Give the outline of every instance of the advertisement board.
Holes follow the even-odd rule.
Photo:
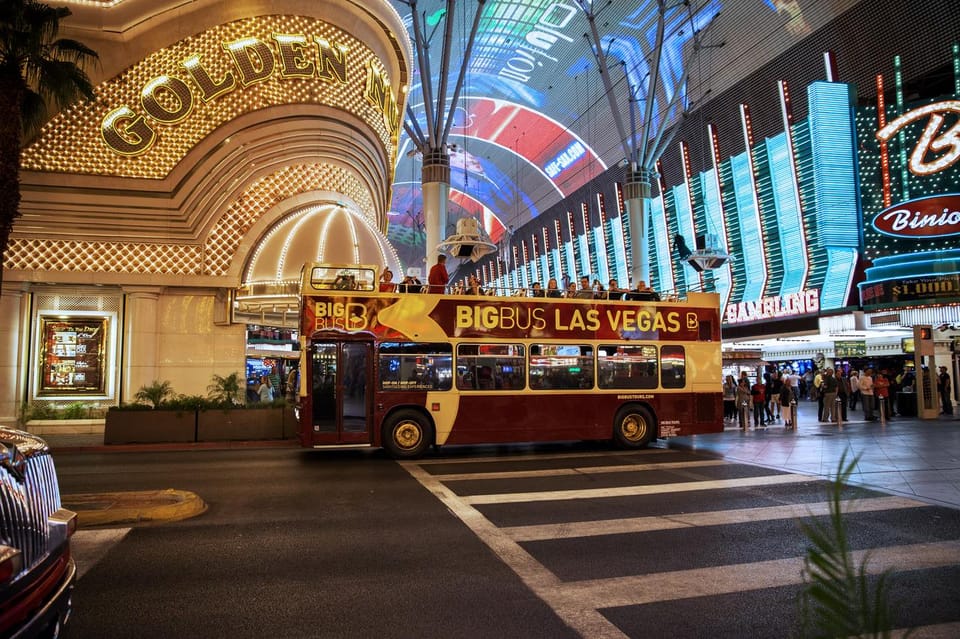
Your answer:
[[[38,391],[38,396],[73,394],[78,395],[102,395],[105,391],[105,368],[104,363],[106,338],[109,325],[108,317],[67,317],[57,318],[40,317],[40,329],[41,343]]]

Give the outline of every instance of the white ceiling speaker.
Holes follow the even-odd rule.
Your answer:
[[[464,217],[458,220],[456,228],[456,234],[452,235],[438,245],[436,250],[461,259],[470,258],[474,263],[484,256],[497,250],[497,246],[488,241],[479,226],[477,219],[472,217]]]

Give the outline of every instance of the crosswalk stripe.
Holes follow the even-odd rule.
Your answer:
[[[608,458],[612,456],[623,457],[657,456],[668,454],[678,454],[675,450],[650,448],[639,450],[581,452],[548,454],[534,453],[503,456],[459,458],[453,457],[426,459],[417,460],[417,464],[423,467],[466,464],[503,463],[519,461],[533,461],[556,460],[579,458]]]
[[[125,528],[118,528],[87,530],[80,530],[74,533],[70,541],[72,554],[77,562],[78,580],[103,558],[112,546],[120,542],[132,529],[128,527]]]
[[[572,490],[471,495],[460,497],[465,502],[472,505],[589,499],[648,495],[707,490],[736,488],[822,481],[821,478],[804,475],[783,474],[731,479],[683,482],[670,484],[648,485]],[[442,476],[435,478],[442,481]]]
[[[504,527],[500,530],[517,542],[588,537],[628,533],[635,533],[684,528],[700,527],[827,515],[830,507],[829,501],[812,503],[692,513],[684,513],[655,516],[523,526]],[[883,497],[848,501],[844,505],[844,513],[858,513],[910,508],[925,507],[929,504],[915,500],[897,497]]]
[[[907,629],[899,629],[891,631],[890,639],[904,639],[909,631],[910,639],[955,639],[960,636],[960,622],[935,624]]]
[[[613,607],[638,605],[696,597],[713,596],[777,587],[797,585],[803,583],[803,556],[783,559],[631,576],[560,583],[547,588],[544,593],[548,601],[577,602],[582,606],[600,609]],[[878,574],[886,570],[899,571],[932,569],[960,563],[960,540],[880,547],[850,552],[851,561],[859,565],[868,554],[867,574]]]
[[[722,460],[706,460],[702,461],[672,462],[645,464],[628,464],[609,466],[597,466],[513,471],[466,473],[458,473],[435,475],[442,482],[503,479],[515,479],[580,475],[589,475],[615,473],[636,472],[666,469],[678,469],[717,466],[730,464]]]

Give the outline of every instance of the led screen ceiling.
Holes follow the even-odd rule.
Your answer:
[[[579,2],[572,0],[486,0],[458,106],[452,114],[450,143],[456,146],[451,155],[450,231],[461,215],[476,215],[495,242],[509,226],[520,226],[625,158],[588,37],[589,24]],[[703,103],[859,1],[847,0],[826,3],[815,0],[695,0],[668,12],[660,78],[655,95],[653,125],[658,124],[668,99],[679,90],[687,107]],[[656,1],[595,3],[596,23],[611,67],[610,76],[628,134],[643,130],[642,116],[650,78],[650,54],[657,27]],[[406,264],[423,263],[422,207],[419,189],[421,162],[408,138],[402,138],[388,235]],[[439,0],[416,2],[428,42],[431,74],[441,67],[446,2]],[[477,4],[476,0],[456,1],[447,96],[452,96]],[[422,127],[425,122],[422,87],[418,72],[411,83],[409,111]],[[688,64],[695,30],[702,32],[702,47],[693,64]],[[393,1],[412,33],[411,9],[407,2]],[[630,118],[629,90],[638,95],[634,117]]]

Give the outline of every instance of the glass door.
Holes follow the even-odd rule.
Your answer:
[[[329,444],[370,443],[371,404],[369,391],[373,372],[372,341],[328,341],[318,340],[311,344],[312,383],[311,388],[311,418],[313,441],[314,445]]]

